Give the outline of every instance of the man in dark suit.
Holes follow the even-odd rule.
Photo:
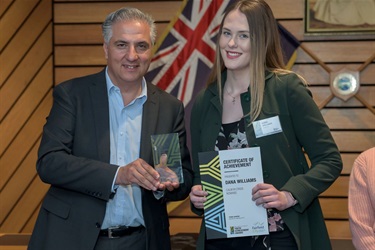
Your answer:
[[[38,154],[37,170],[42,181],[51,185],[44,199],[29,245],[29,250],[62,250],[97,249],[170,250],[169,225],[166,202],[185,199],[189,194],[192,183],[192,175],[189,152],[186,146],[186,134],[184,122],[184,108],[182,103],[174,97],[145,81],[144,77],[150,64],[152,47],[156,36],[154,22],[150,16],[134,8],[123,8],[108,15],[103,25],[104,50],[107,61],[107,67],[99,73],[67,81],[56,86],[53,94],[54,102],[43,131],[43,135]],[[153,166],[151,134],[178,133],[184,182],[160,182],[160,175]]]

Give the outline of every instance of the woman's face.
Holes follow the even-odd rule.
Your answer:
[[[220,51],[225,65],[228,70],[248,70],[250,62],[250,35],[248,22],[246,16],[238,10],[232,10],[226,17],[223,24],[223,28],[219,40]]]

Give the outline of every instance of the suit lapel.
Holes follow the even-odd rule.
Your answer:
[[[140,156],[141,158],[152,162],[151,141],[151,135],[155,133],[157,125],[159,105],[160,100],[159,99],[159,95],[156,87],[151,84],[147,84],[147,100],[144,105],[143,110],[141,137]]]
[[[92,82],[90,86],[90,95],[92,106],[92,110],[94,117],[95,122],[91,125],[95,127],[95,134],[97,142],[97,146],[98,156],[100,160],[106,162],[110,162],[110,140],[109,117],[109,108],[107,90],[105,76],[105,69],[99,73],[95,75]]]

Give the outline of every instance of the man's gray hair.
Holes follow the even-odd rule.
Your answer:
[[[146,23],[149,25],[150,29],[150,35],[152,44],[155,44],[156,36],[156,27],[154,21],[154,20],[150,15],[143,12],[136,8],[126,8],[124,7],[113,12],[108,15],[102,25],[102,33],[105,43],[108,44],[112,36],[112,25],[120,21],[132,21],[134,20]]]

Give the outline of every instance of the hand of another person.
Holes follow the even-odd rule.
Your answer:
[[[191,191],[189,195],[192,203],[195,207],[199,209],[203,209],[204,207],[204,202],[208,201],[207,200],[207,198],[206,198],[208,194],[207,192],[202,190],[202,186],[200,185],[196,185],[191,188]]]
[[[292,197],[285,191],[280,191],[276,189],[273,185],[264,183],[260,183],[262,184],[257,184],[252,190],[252,200],[256,202],[256,205],[261,205],[265,208],[274,208],[280,211],[282,211],[294,205],[294,201]]]
[[[161,154],[159,164],[155,166],[156,171],[160,174],[161,188],[162,190],[167,189],[168,191],[172,191],[177,188],[179,187],[179,181],[177,176],[176,173],[167,166],[167,158],[168,160],[167,154]]]
[[[115,183],[115,184],[120,185],[127,185],[136,184],[146,189],[155,191],[159,189],[163,189],[164,187],[160,182],[160,175],[155,169],[142,159],[138,158],[138,159],[119,169]]]

